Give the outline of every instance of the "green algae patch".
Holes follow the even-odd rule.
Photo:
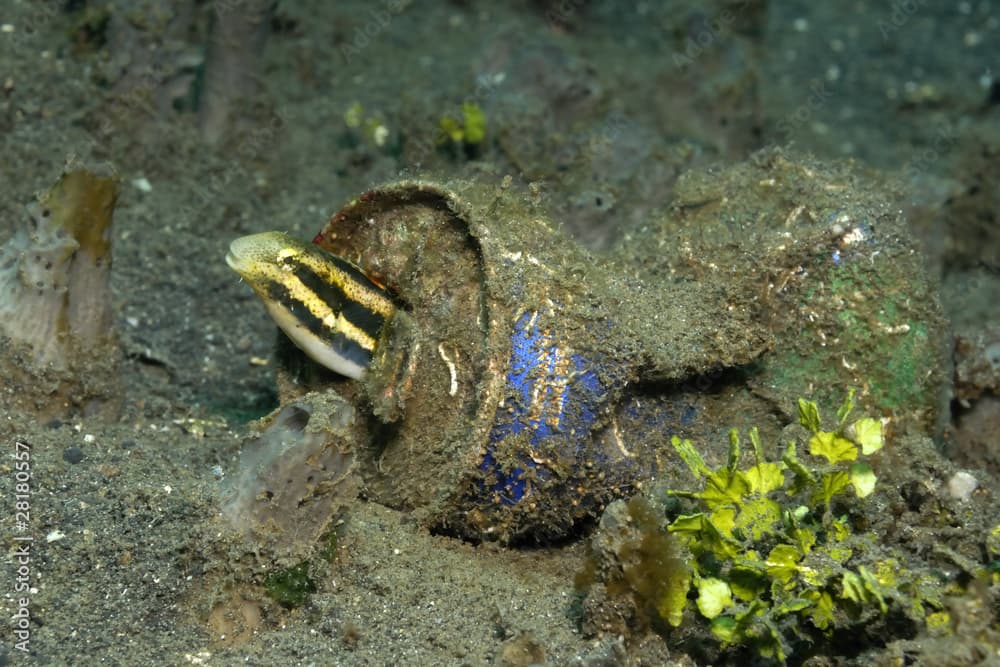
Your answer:
[[[934,389],[925,385],[925,379],[939,364],[940,352],[932,341],[927,323],[920,318],[914,300],[934,300],[926,284],[912,283],[903,259],[898,258],[887,262],[876,271],[867,270],[862,259],[853,263],[836,265],[829,271],[829,281],[823,281],[799,307],[806,308],[811,304],[818,304],[833,314],[841,325],[836,337],[844,353],[841,365],[863,362],[869,389],[878,405],[893,411],[900,411],[920,404],[926,391]],[[825,338],[818,327],[804,331],[821,348]],[[869,261],[873,265],[880,260],[878,254]],[[836,361],[826,355],[827,361]]]
[[[752,651],[776,664],[797,663],[855,636],[878,642],[879,632],[862,632],[876,625],[905,636],[915,628],[944,633],[946,582],[929,573],[907,567],[904,555],[881,544],[858,518],[874,508],[868,505],[877,485],[876,458],[885,443],[882,420],[855,415],[855,390],[850,391],[832,418],[823,416],[815,402],[799,398],[796,424],[785,432],[796,436],[783,446],[765,445],[755,427],[748,432],[749,448],[736,431],[730,431],[728,456],[723,464],[711,467],[691,441],[674,436],[672,446],[691,473],[694,489],[667,489],[664,497],[636,497],[627,502],[626,511],[609,507],[592,542],[587,577],[577,583],[586,592],[584,630],[589,630],[587,612],[607,625],[608,608],[618,609],[631,595],[632,617],[625,627],[652,627],[671,639],[675,626],[699,626],[716,639],[721,651]],[[691,639],[708,662],[728,662]]]
[[[309,562],[305,561],[294,566],[277,570],[268,575],[263,583],[268,596],[286,608],[294,608],[302,606],[317,589],[315,582],[309,577]]]

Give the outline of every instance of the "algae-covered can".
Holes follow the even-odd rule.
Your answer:
[[[595,258],[571,240],[540,211],[530,194],[512,194],[506,189],[462,182],[448,186],[407,180],[367,192],[334,214],[313,243],[359,267],[395,301],[395,313],[382,329],[370,365],[359,381],[333,381],[332,388],[354,402],[358,415],[367,415],[356,444],[366,498],[411,512],[425,525],[470,537],[508,540],[564,536],[577,522],[600,513],[607,501],[628,493],[660,467],[660,455],[669,450],[662,401],[639,402],[631,392],[636,383],[669,380],[711,363],[720,354],[705,344],[687,345],[688,353],[675,353],[662,341],[671,339],[666,303],[680,298],[676,292],[650,289]],[[687,328],[676,328],[675,342],[688,335]]]

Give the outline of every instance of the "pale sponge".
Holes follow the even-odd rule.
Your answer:
[[[309,558],[324,547],[323,537],[332,530],[335,519],[347,509],[357,496],[362,484],[354,444],[359,441],[355,408],[335,392],[309,392],[267,417],[258,433],[243,444],[238,471],[228,478],[222,489],[221,512],[237,532],[250,539],[258,556],[283,567],[293,565]]]
[[[22,404],[27,403],[48,414],[64,412],[72,408],[84,411],[104,410],[113,391],[105,384],[117,384],[117,369],[120,356],[114,331],[110,285],[112,216],[119,192],[119,179],[107,170],[94,170],[71,164],[54,186],[27,207],[26,224],[20,226],[0,251],[0,367],[5,399]]]

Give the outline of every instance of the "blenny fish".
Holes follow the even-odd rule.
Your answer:
[[[315,245],[301,241],[284,232],[272,231],[245,236],[232,241],[225,261],[255,291],[276,323],[295,344],[316,362],[346,377],[361,379],[371,363],[374,351],[385,325],[394,315],[396,307],[386,291],[370,279],[360,267]]]

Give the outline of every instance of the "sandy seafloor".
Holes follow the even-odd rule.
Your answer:
[[[557,545],[510,548],[430,534],[405,513],[362,501],[344,517],[336,554],[306,605],[288,611],[266,600],[258,588],[229,586],[218,546],[220,478],[234,475],[249,422],[277,407],[272,322],[222,260],[232,237],[278,228],[308,240],[342,204],[373,185],[401,176],[465,177],[497,183],[509,173],[518,188],[541,182],[552,217],[595,252],[614,244],[617,232],[670,202],[673,182],[682,171],[740,162],[759,149],[778,145],[823,160],[851,160],[899,179],[914,234],[926,246],[928,272],[942,283],[942,305],[957,335],[1000,340],[996,302],[1000,264],[1000,9],[995,2],[737,2],[483,1],[277,2],[254,58],[237,63],[252,83],[221,125],[209,127],[200,90],[212,13],[247,11],[242,2],[60,2],[7,0],[0,11],[0,243],[25,221],[24,205],[55,181],[68,157],[112,164],[124,180],[114,222],[112,286],[125,389],[122,416],[115,424],[75,414],[42,419],[0,406],[3,440],[4,622],[15,613],[16,542],[11,518],[15,441],[32,443],[30,652],[16,649],[11,625],[1,632],[0,664],[79,665],[529,665],[700,664],[686,653],[695,630],[596,636],[581,633],[572,574],[583,566],[586,532]],[[968,558],[985,560],[981,535],[961,535],[962,525],[990,525],[1000,470],[1000,402],[992,385],[976,401],[954,402],[936,448],[912,452],[913,478],[955,515],[953,542]],[[998,664],[996,584],[953,603],[980,609],[949,645],[922,635],[884,646],[868,637],[861,653],[841,644],[808,664]],[[487,115],[487,140],[474,152],[434,145],[439,119],[471,98]],[[932,532],[900,525],[894,540],[935,567]],[[980,488],[961,503],[950,496],[945,482],[960,468],[976,478]],[[346,116],[357,103],[385,135],[347,126]],[[717,664],[747,663],[749,653],[716,653]],[[611,148],[588,160],[594,142]]]

